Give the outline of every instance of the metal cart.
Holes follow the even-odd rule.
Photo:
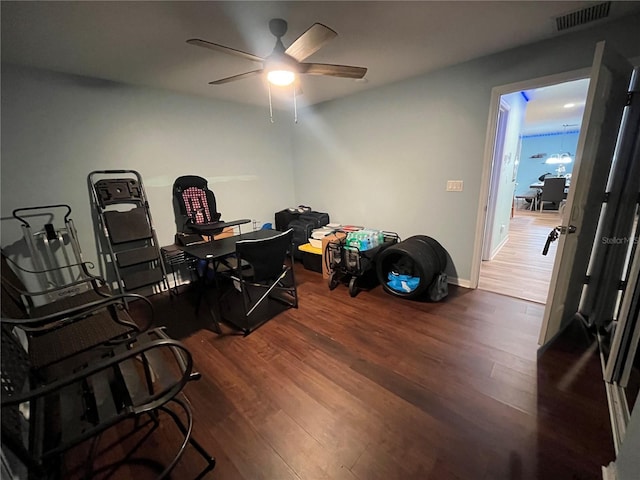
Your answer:
[[[358,280],[369,271],[374,270],[376,256],[385,249],[399,242],[399,237],[396,232],[383,232],[384,241],[377,246],[366,250],[361,250],[354,246],[350,246],[346,245],[346,237],[334,242],[329,243],[324,253],[324,260],[330,272],[328,284],[330,290],[334,290],[341,282],[348,283],[349,293],[351,297],[355,297],[359,291]]]

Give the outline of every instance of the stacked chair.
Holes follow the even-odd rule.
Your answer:
[[[48,367],[78,353],[88,351],[107,341],[113,342],[124,341],[146,330],[151,326],[149,322],[141,325],[133,321],[123,305],[125,299],[142,301],[151,309],[151,303],[145,297],[136,294],[110,295],[103,282],[97,276],[85,282],[86,290],[81,290],[82,283],[78,280],[69,286],[56,286],[46,290],[29,292],[21,279],[31,275],[36,276],[45,272],[24,269],[8,259],[3,251],[1,258],[2,265],[1,276],[1,294],[2,324],[19,327],[21,336],[27,344],[31,364],[38,369]],[[68,292],[71,286],[82,292],[75,295],[61,295],[58,299],[55,294]],[[43,296],[54,297],[53,301],[35,306]]]
[[[74,351],[88,349],[107,338],[118,338],[140,331],[140,327],[126,315],[126,311],[119,306],[125,299],[138,299],[148,302],[145,298],[138,295],[122,295],[114,297],[105,281],[89,272],[93,265],[83,261],[76,230],[70,217],[71,209],[68,205],[47,205],[17,209],[12,215],[21,222],[25,242],[28,247],[28,259],[35,268],[28,269],[13,261],[2,250],[1,261],[1,272],[2,312],[15,319],[42,318],[45,325],[51,319],[72,315],[82,315],[86,311],[95,310],[96,314],[88,316],[84,325],[92,324],[88,331],[100,333],[93,336],[84,334],[78,337],[76,343],[64,346],[65,350]],[[29,336],[30,340],[37,343],[56,345],[60,343],[51,339],[65,329],[57,328],[45,333],[38,331],[38,321],[24,325],[25,332],[33,332]],[[31,224],[31,218],[45,217],[50,220],[39,228]],[[62,358],[50,349],[35,347],[32,352],[46,352],[54,358]],[[72,322],[67,322],[68,332],[78,327]],[[62,225],[57,225],[52,221],[63,215]],[[40,366],[40,361],[32,357],[35,365]]]
[[[88,179],[92,196],[92,203],[98,219],[98,230],[102,235],[102,246],[105,252],[105,262],[113,267],[117,286],[121,293],[137,291],[143,288],[150,288],[156,291],[169,289],[166,270],[162,258],[141,175],[135,170],[103,170],[90,172]]]
[[[58,266],[49,265],[43,270],[23,268],[2,251],[1,301],[2,439],[3,454],[15,478],[52,478],[59,472],[63,454],[86,440],[97,439],[102,432],[127,419],[134,419],[137,428],[152,422],[154,428],[160,425],[158,413],[164,411],[184,435],[177,452],[164,466],[158,478],[166,478],[174,468],[189,443],[203,456],[207,464],[203,473],[215,467],[215,460],[191,437],[192,413],[180,394],[187,383],[200,377],[193,369],[193,359],[184,344],[168,337],[162,328],[154,328],[152,304],[145,298],[134,293],[112,294],[104,281],[88,273],[90,265],[84,262]],[[68,237],[76,235],[65,220],[65,227],[57,229],[50,223],[46,228],[57,252],[62,244],[72,243]],[[149,310],[143,322],[134,320],[127,309],[127,300],[142,302]],[[91,476],[94,452],[87,459],[87,476]],[[184,423],[171,407],[178,407],[186,419]],[[30,263],[38,264],[39,260],[32,258]],[[59,279],[72,278],[65,284]]]

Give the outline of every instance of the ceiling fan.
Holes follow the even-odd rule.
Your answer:
[[[271,54],[265,58],[229,47],[196,38],[187,40],[189,44],[221,52],[254,61],[262,63],[262,68],[209,82],[212,85],[218,85],[266,73],[268,81],[272,84],[282,86],[290,85],[294,82],[299,74],[319,75],[357,79],[363,78],[368,68],[354,66],[314,63],[303,63],[303,61],[317,51],[328,41],[337,36],[336,32],[323,24],[315,23],[295,40],[286,50],[281,40],[287,31],[287,24],[285,20],[276,18],[269,21],[269,29],[276,38],[275,46]]]

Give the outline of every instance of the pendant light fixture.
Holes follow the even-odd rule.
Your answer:
[[[568,126],[574,126],[576,125],[563,124],[563,133],[561,139],[561,144],[560,149],[561,153],[556,153],[551,155],[545,160],[545,164],[555,165],[562,164],[567,164],[572,162],[574,160],[569,152],[562,152],[564,149],[564,139],[566,134],[566,130]]]

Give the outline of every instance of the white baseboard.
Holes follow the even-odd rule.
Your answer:
[[[617,474],[616,467],[614,462],[612,462],[607,466],[602,466],[602,476],[603,480],[616,480],[617,478]]]
[[[491,253],[490,256],[489,260],[493,260],[495,257],[507,242],[509,239],[509,235],[507,235],[495,248]]]
[[[455,277],[448,277],[447,281],[450,284],[456,285],[465,288],[471,288],[471,281],[467,279],[462,279]]]

